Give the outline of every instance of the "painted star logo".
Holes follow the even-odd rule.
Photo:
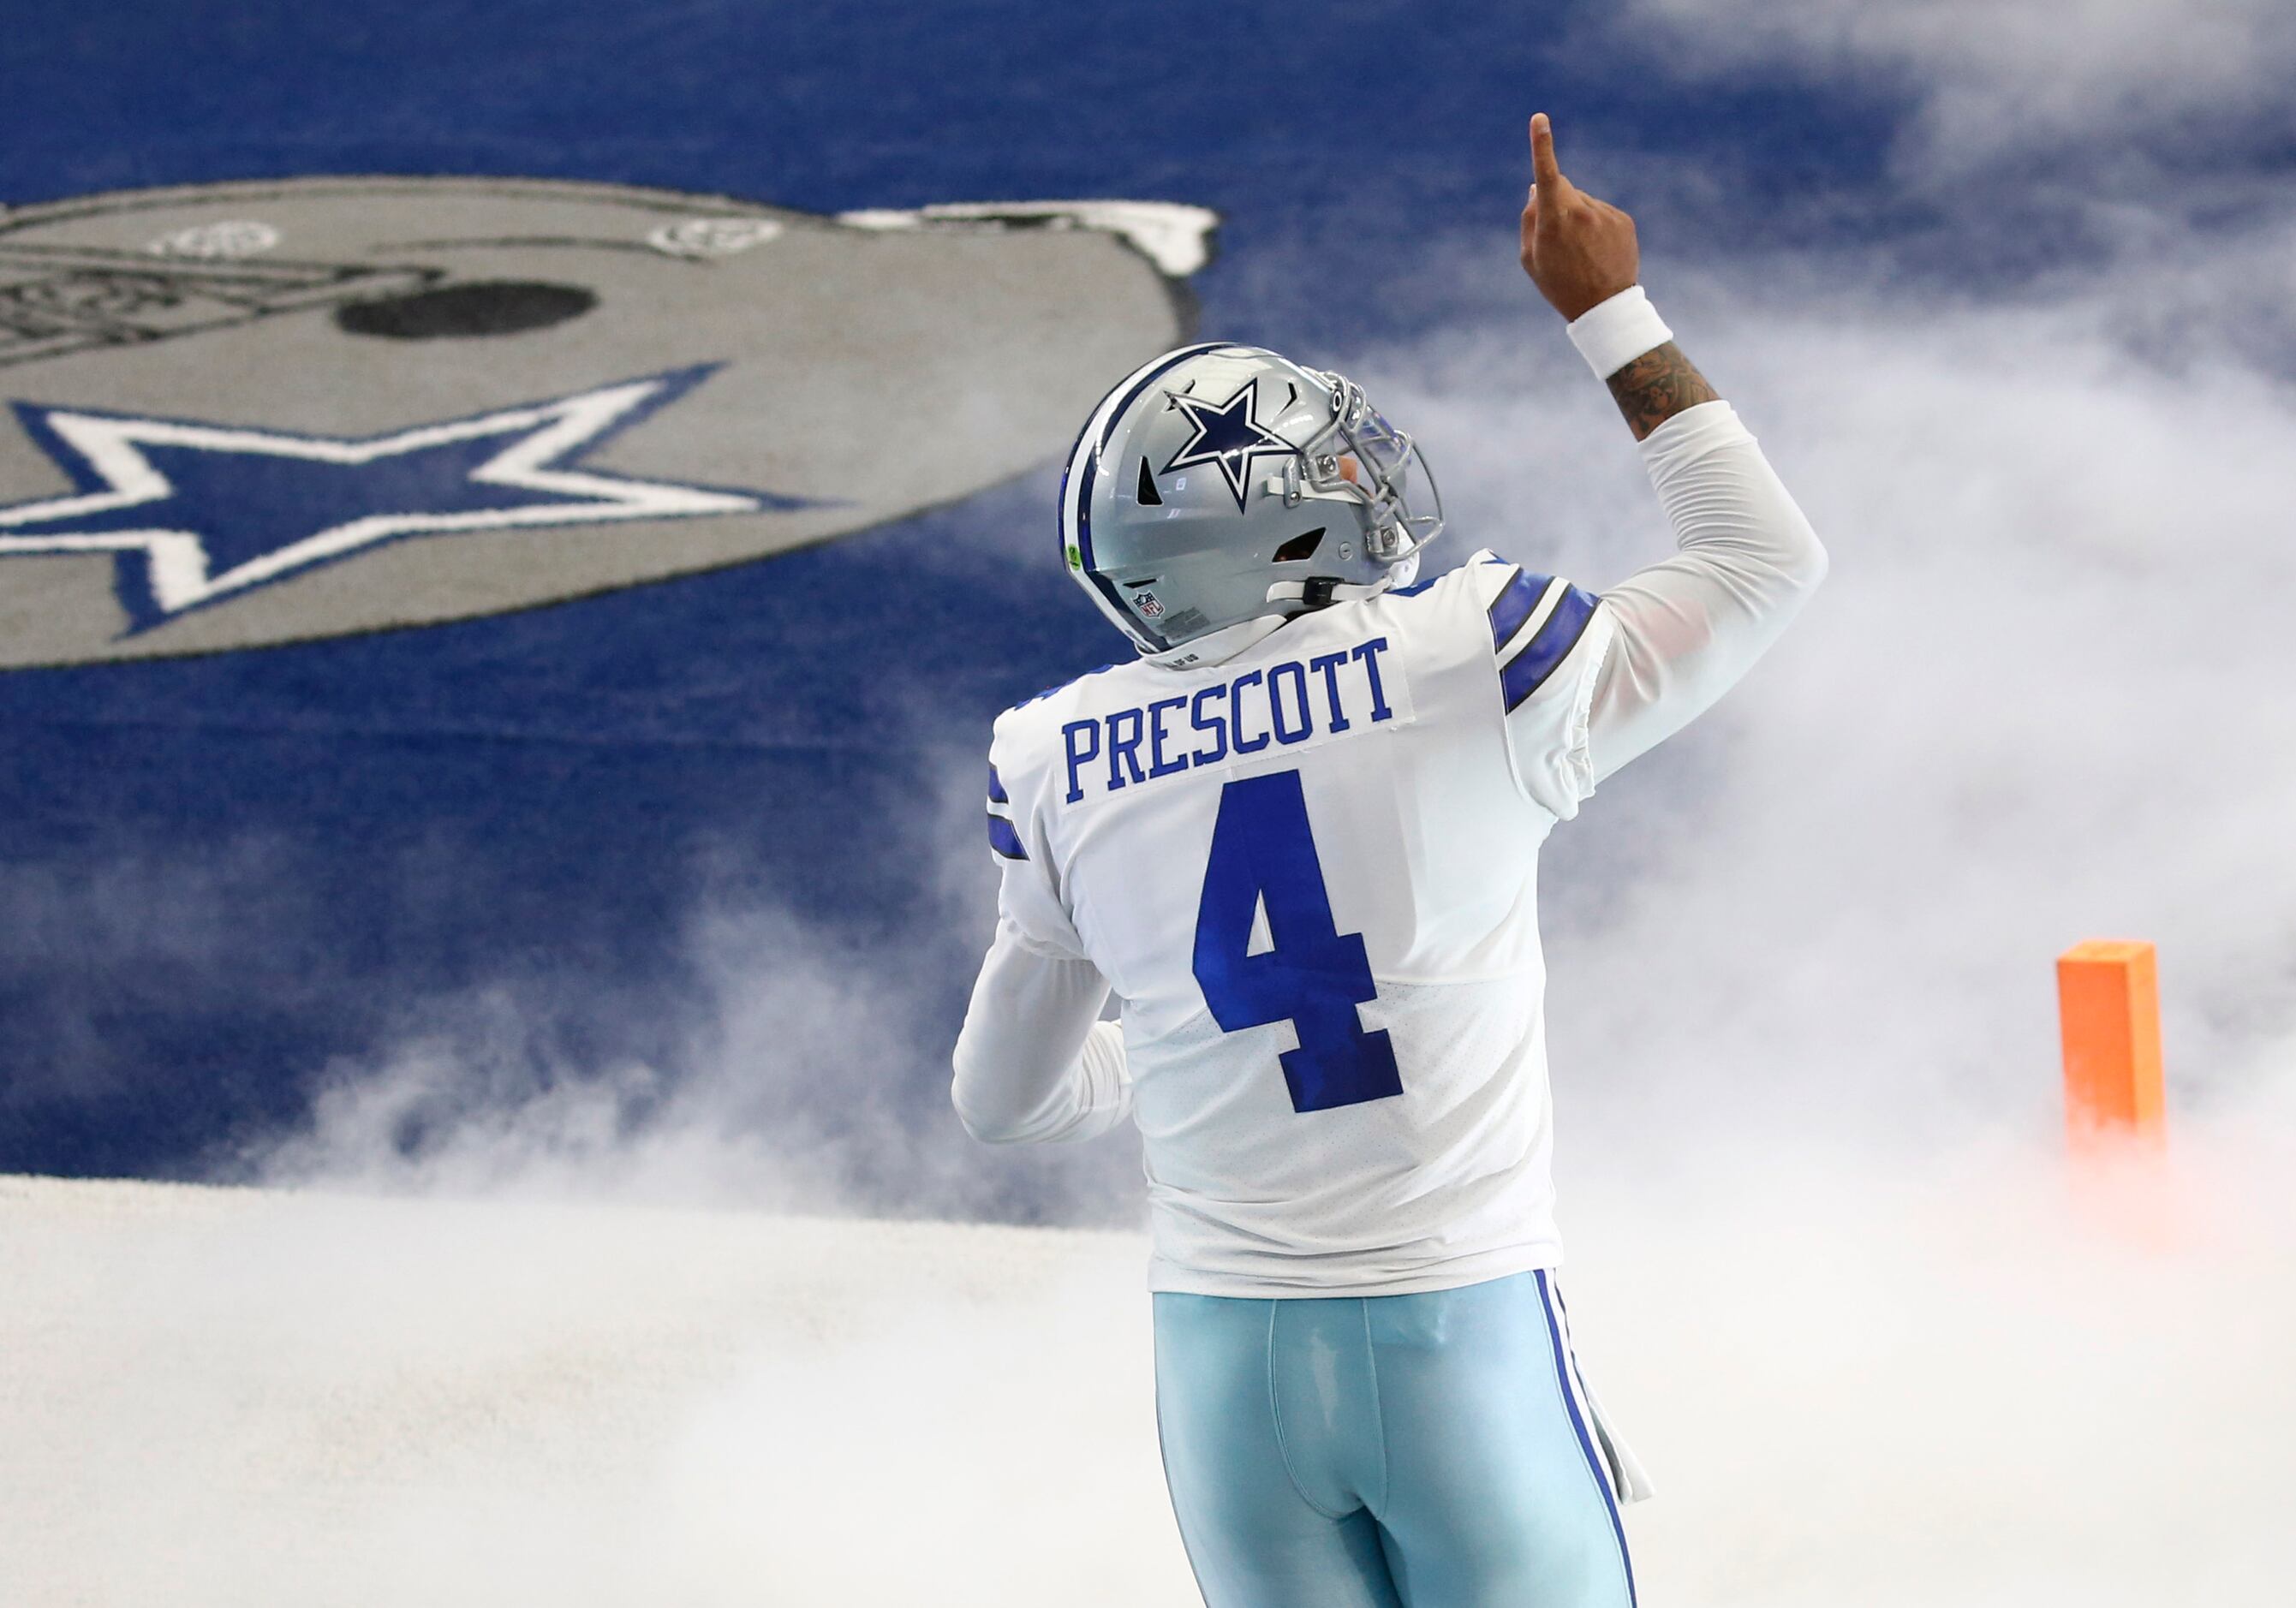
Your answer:
[[[1164,473],[1205,463],[1216,464],[1235,499],[1239,513],[1244,509],[1251,461],[1259,456],[1294,455],[1297,448],[1255,422],[1258,381],[1256,377],[1224,403],[1214,405],[1185,394],[1173,395],[1171,403],[1186,415],[1194,433],[1160,472]]]
[[[133,633],[388,542],[442,533],[728,515],[818,506],[808,499],[636,478],[579,467],[590,452],[701,383],[715,365],[619,381],[570,396],[359,439],[14,403],[20,427],[70,477],[70,495],[0,507],[0,555],[111,551],[119,556],[116,587]]]

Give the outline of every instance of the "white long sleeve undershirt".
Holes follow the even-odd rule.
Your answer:
[[[1827,572],[1827,554],[1806,518],[1727,401],[1693,406],[1667,421],[1640,444],[1644,464],[1678,544],[1676,555],[1640,570],[1601,595],[1615,627],[1614,643],[1597,680],[1588,723],[1588,749],[1596,781],[1614,773],[1710,707],[1773,644]]]
[[[1097,1021],[1109,996],[1109,984],[1091,961],[1045,954],[1029,947],[1009,920],[1000,919],[997,933],[981,969],[954,1056],[955,1075],[951,1095],[960,1120],[972,1137],[993,1143],[1036,1143],[1088,1139],[1107,1133],[1130,1114],[1130,1091],[1119,1024]]]
[[[1729,404],[1717,400],[1686,409],[1657,428],[1640,446],[1646,467],[1678,545],[1675,555],[1638,570],[1602,595],[1616,632],[1596,684],[1587,721],[1587,751],[1595,780],[1605,778],[1710,708],[1767,650],[1827,571],[1825,549]],[[1000,921],[954,1053],[953,1100],[962,1122],[976,1138],[1001,1144],[1087,1139],[1108,1132],[1130,1114],[1131,1093],[1119,1025],[1098,1021],[1110,986],[1090,961],[1046,953],[1029,945],[1009,921]]]

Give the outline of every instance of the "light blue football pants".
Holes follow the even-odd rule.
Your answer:
[[[1370,1297],[1248,1299],[1164,1292],[1153,1295],[1157,1413],[1168,1484],[1188,1556],[1209,1608],[1631,1608],[1635,1592],[1610,1469],[1578,1381],[1548,1276],[1542,1270],[1433,1292]]]

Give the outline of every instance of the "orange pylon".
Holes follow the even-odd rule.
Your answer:
[[[2091,940],[2077,944],[2056,960],[2069,1135],[2077,1152],[2133,1141],[2152,1148],[2165,1144],[2163,1074],[2154,946],[2143,941]]]

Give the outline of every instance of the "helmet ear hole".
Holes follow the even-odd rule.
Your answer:
[[[1285,542],[1275,550],[1271,562],[1279,563],[1304,560],[1313,556],[1325,534],[1324,528],[1318,527]]]

